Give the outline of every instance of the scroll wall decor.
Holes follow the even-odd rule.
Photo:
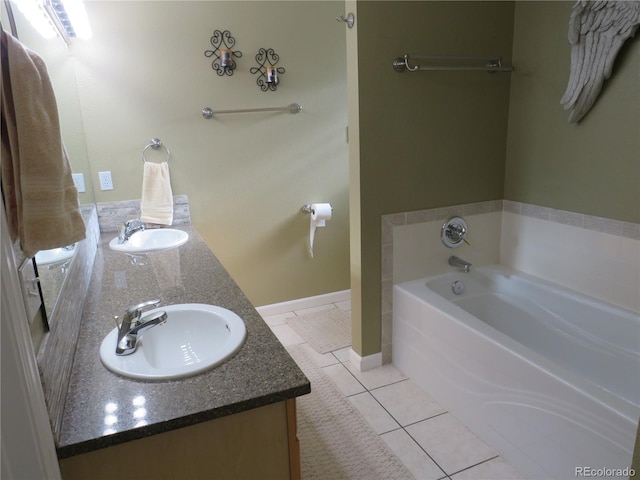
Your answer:
[[[260,48],[255,57],[258,66],[250,68],[250,72],[253,74],[259,73],[256,82],[262,91],[266,91],[270,90],[275,91],[279,83],[279,75],[284,74],[285,70],[284,67],[275,67],[279,60],[279,55],[271,48]]]
[[[568,38],[571,45],[571,72],[567,88],[560,102],[566,110],[570,109],[569,122],[576,123],[584,117],[596,101],[606,79],[610,78],[615,59],[620,49],[626,40],[634,36],[640,24],[640,0],[598,1],[578,0],[574,5],[569,24]]]
[[[231,76],[236,68],[236,63],[234,58],[242,58],[242,52],[233,50],[236,41],[228,30],[222,31],[218,30],[214,30],[213,35],[210,39],[210,43],[215,48],[212,50],[205,50],[204,55],[209,58],[213,56],[212,68],[220,76],[226,75]]]

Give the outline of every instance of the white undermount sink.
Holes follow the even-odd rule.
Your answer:
[[[203,304],[179,304],[156,308],[144,313],[143,317],[161,311],[167,312],[167,319],[164,324],[155,326],[143,332],[139,337],[137,350],[132,354],[120,356],[115,354],[118,335],[117,329],[113,329],[104,339],[100,348],[100,357],[104,365],[113,372],[129,378],[149,380],[167,380],[190,376],[204,372],[224,362],[240,350],[246,337],[246,327],[242,319],[232,311],[218,306]]]
[[[109,246],[112,250],[127,253],[139,253],[176,248],[186,243],[189,237],[188,233],[180,230],[169,228],[159,228],[155,229],[147,229],[134,233],[128,240],[123,243],[119,243],[118,236],[110,241]]]

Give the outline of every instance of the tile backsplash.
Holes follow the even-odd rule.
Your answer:
[[[98,220],[101,232],[113,232],[118,231],[119,226],[128,220],[140,217],[140,199],[135,200],[131,200],[97,203]],[[173,206],[174,210],[173,223],[174,226],[187,225],[191,224],[189,203],[187,195],[177,195],[173,197]]]
[[[61,425],[63,412],[80,325],[97,250],[99,235],[98,219],[95,207],[91,204],[90,213],[85,213],[86,238],[76,244],[76,250],[68,269],[50,318],[50,331],[46,334],[37,356],[37,361],[42,381],[44,394],[54,436],[57,441]]]

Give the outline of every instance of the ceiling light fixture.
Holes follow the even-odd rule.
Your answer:
[[[57,33],[68,45],[71,38],[90,38],[92,34],[85,8],[82,0],[17,0],[18,7],[36,30],[45,38],[53,38]]]

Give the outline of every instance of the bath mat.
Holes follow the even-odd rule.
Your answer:
[[[319,353],[324,354],[338,349],[347,347],[351,345],[351,317],[350,312],[346,312],[338,308],[326,310],[289,318],[285,321],[293,330],[305,340]]]
[[[376,480],[380,479],[393,480],[415,479],[411,473],[371,427],[348,399],[341,393],[333,382],[309,356],[302,345],[287,346],[289,352],[311,383],[311,393],[297,398],[297,425],[301,456],[302,480]]]

